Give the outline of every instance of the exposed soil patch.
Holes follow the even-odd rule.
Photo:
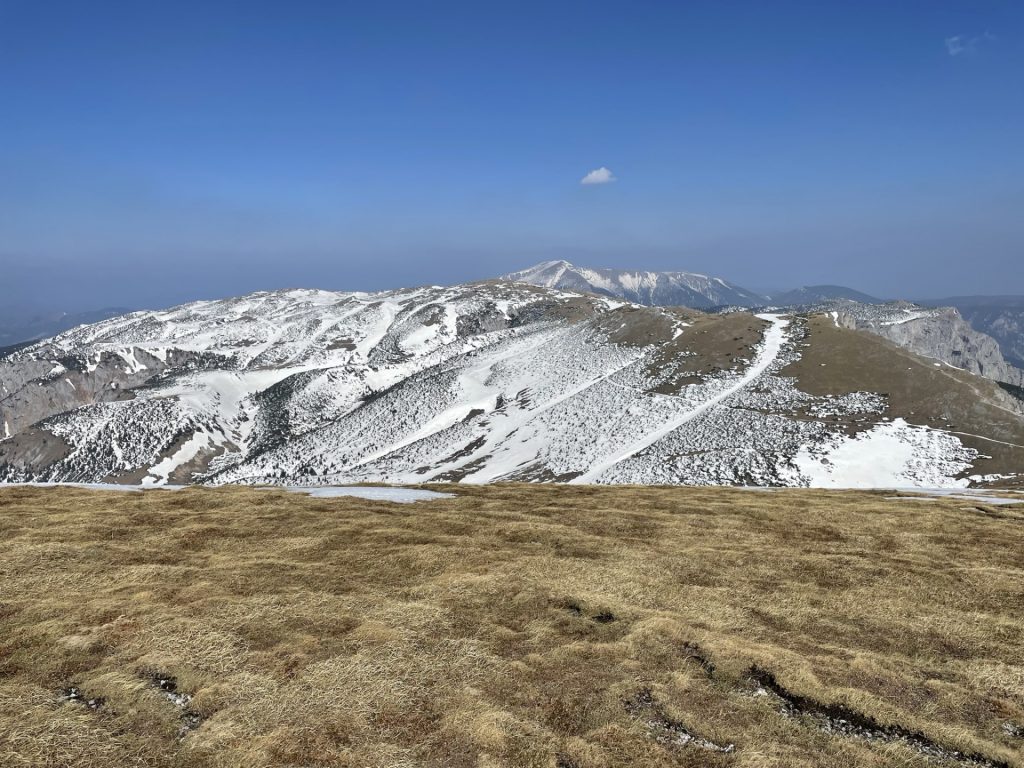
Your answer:
[[[479,436],[457,451],[443,458],[439,463],[446,464],[471,455],[485,444],[486,440],[486,436]],[[483,410],[475,409],[464,419],[467,421],[474,417],[474,414],[479,415],[483,415]],[[434,469],[430,466],[425,466],[417,469],[417,473],[422,474],[426,474]]]
[[[702,669],[709,678],[713,677],[715,672],[715,666],[709,659],[701,647],[695,643],[685,642],[682,647],[685,658],[692,660]]]
[[[326,348],[329,351],[333,351],[339,349],[343,349],[348,351],[352,351],[356,349],[356,344],[352,338],[344,337],[345,338],[336,339],[330,342]]]
[[[564,605],[564,608],[574,615],[577,616],[583,616],[583,609],[577,602],[571,602]]]
[[[599,319],[597,325],[608,333],[609,342],[624,345],[642,346],[654,342],[669,342],[674,334],[675,319],[666,311],[653,310],[646,307],[626,306],[611,312]]]
[[[993,761],[980,754],[965,753],[939,744],[920,733],[893,724],[883,725],[873,718],[850,709],[840,704],[827,704],[790,692],[777,681],[771,672],[754,667],[750,674],[751,680],[759,686],[760,690],[775,698],[780,704],[780,713],[788,717],[806,718],[826,733],[882,743],[902,742],[924,755],[938,760],[953,761],[966,766],[976,766],[980,768],[1011,768],[1007,762]]]
[[[643,689],[633,697],[624,701],[624,707],[629,714],[645,723],[651,735],[658,743],[668,746],[691,746],[715,752],[730,753],[735,751],[735,744],[721,745],[696,735],[680,722],[668,717],[649,689]]]
[[[618,619],[610,610],[601,610],[588,617],[590,620],[599,624],[609,624],[614,622]],[[586,613],[582,605],[576,601],[569,601],[560,606],[575,616],[583,617]]]
[[[690,327],[686,328],[679,338],[666,344],[651,360],[647,370],[650,375],[669,372],[669,377],[661,384],[650,391],[661,394],[678,394],[682,388],[689,384],[701,383],[711,377],[732,369],[742,360],[751,359],[767,325],[765,321],[745,313],[734,313],[726,315],[706,315],[695,319]]]

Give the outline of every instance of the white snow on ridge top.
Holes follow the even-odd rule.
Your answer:
[[[481,288],[477,297],[457,288],[418,288],[376,293],[297,290],[258,293],[238,298],[196,302],[162,311],[138,312],[67,331],[49,340],[44,340],[13,355],[11,360],[26,360],[41,355],[51,358],[73,353],[87,357],[87,370],[94,371],[104,352],[121,356],[127,373],[143,372],[148,365],[136,356],[139,350],[165,363],[172,351],[219,355],[230,359],[240,368],[263,368],[308,364],[331,365],[359,359],[365,361],[400,316],[427,303],[473,312],[496,297]],[[424,328],[419,336],[406,339],[411,354],[425,353],[451,340],[457,315],[448,315],[437,335]],[[519,306],[547,298],[506,286],[499,293],[508,295]]]
[[[568,269],[573,267],[568,261],[555,260],[542,262],[532,267],[506,276],[510,280],[523,282],[542,287],[553,288]]]
[[[922,318],[934,315],[935,311],[923,310],[915,311],[904,308],[904,316],[898,316],[894,319],[885,320],[880,322],[880,325],[886,326],[899,325]]]

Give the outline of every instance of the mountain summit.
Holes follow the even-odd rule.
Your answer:
[[[726,305],[752,307],[767,303],[763,297],[717,277],[683,271],[663,272],[580,267],[563,260],[543,262],[527,269],[505,275],[503,279],[549,288],[611,296],[640,304],[660,306],[683,306],[700,309]]]

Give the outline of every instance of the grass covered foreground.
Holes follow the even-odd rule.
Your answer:
[[[621,766],[1024,766],[1024,509],[953,499],[900,501],[887,493],[501,485],[450,488],[457,498],[405,504],[235,488],[130,493],[15,487],[0,489],[0,766],[538,766],[566,768]]]

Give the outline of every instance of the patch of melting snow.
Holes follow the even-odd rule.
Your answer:
[[[193,460],[203,450],[212,445],[222,444],[224,441],[222,433],[219,438],[200,429],[195,432],[174,454],[163,459],[149,468],[149,475],[143,479],[142,484],[146,486],[165,485],[173,472],[179,467]]]
[[[914,495],[892,496],[886,497],[887,499],[916,501],[927,501],[942,498],[970,501],[994,505],[1008,505],[1024,503],[1024,499],[1009,498],[989,495],[983,491],[974,491],[970,489],[922,489],[914,488],[912,489],[897,489],[904,493]]]
[[[959,439],[946,431],[908,424],[903,418],[897,418],[890,422],[878,423],[871,429],[851,437],[838,433],[821,445],[804,446],[792,460],[799,476],[811,487],[834,488],[898,488],[905,487],[966,488],[970,480],[955,477],[968,468],[978,452],[963,445]]]
[[[326,486],[322,487],[286,487],[285,490],[294,493],[304,493],[315,498],[354,497],[370,500],[388,501],[406,503],[444,498],[453,498],[454,494],[418,489],[394,487],[344,486]]]

